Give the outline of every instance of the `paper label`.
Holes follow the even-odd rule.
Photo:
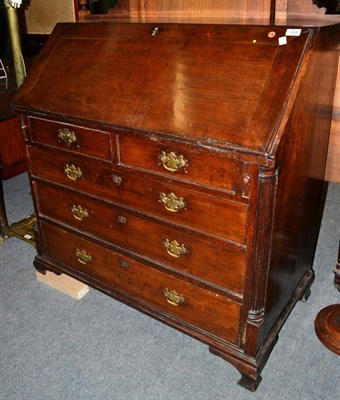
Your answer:
[[[301,29],[287,29],[285,35],[288,36],[300,36],[301,34]]]
[[[287,37],[285,36],[281,37],[278,39],[278,41],[280,46],[282,45],[286,45],[287,43]]]
[[[29,240],[33,237],[31,235],[27,234],[25,234],[24,237],[25,239]]]

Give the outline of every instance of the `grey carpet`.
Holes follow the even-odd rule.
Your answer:
[[[314,332],[314,320],[317,313],[324,306],[339,302],[339,294],[333,286],[333,268],[336,262],[340,225],[340,185],[330,185],[315,262],[316,280],[312,287],[312,293],[307,303],[299,302],[281,332],[279,340],[262,374],[263,380],[256,393],[250,393],[236,384],[240,374],[233,367],[219,358],[210,354],[206,346],[92,289],[81,301],[76,301],[37,281],[32,263],[36,251],[30,245],[15,238],[7,240],[0,247],[1,306],[0,347],[0,399],[13,400],[170,400],[250,399],[257,400],[290,399],[323,400],[339,398],[340,358],[325,348],[318,340]],[[32,211],[27,176],[23,174],[4,182],[4,187],[9,220],[13,222],[29,215]]]

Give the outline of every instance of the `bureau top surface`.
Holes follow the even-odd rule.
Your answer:
[[[155,132],[217,146],[238,148],[256,153],[267,154],[274,141],[290,100],[292,91],[299,80],[300,72],[312,35],[312,28],[303,28],[299,36],[286,36],[287,44],[279,45],[279,38],[285,35],[287,27],[201,25],[105,23],[85,24],[58,24],[13,103],[16,110],[67,116],[82,120],[96,121],[118,128],[126,128],[137,131]]]

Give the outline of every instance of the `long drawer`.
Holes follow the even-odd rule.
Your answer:
[[[91,160],[91,164],[82,158],[60,153],[53,154],[53,163],[50,163],[52,153],[29,146],[30,167],[32,175],[38,177],[67,186],[71,188],[104,198],[168,220],[180,224],[199,230],[242,244],[246,242],[247,213],[248,205],[187,189],[170,183],[166,179],[160,180],[150,178],[149,174],[142,173],[135,171],[127,171],[121,168],[115,170],[107,163]],[[67,167],[71,171],[68,176]],[[72,173],[73,167],[74,180]]]
[[[151,307],[166,313],[181,321],[194,326],[228,341],[236,343],[238,338],[240,319],[240,305],[223,296],[195,286],[169,275],[144,265],[131,259],[99,246],[89,241],[45,223],[41,221],[40,225],[46,256],[76,271],[85,281],[88,276],[90,281],[95,280],[108,286]]]
[[[41,217],[51,219],[68,226],[77,231],[84,232],[102,240],[151,259],[170,268],[207,282],[236,293],[242,293],[245,272],[246,252],[244,246],[238,246],[170,224],[151,218],[147,218],[142,214],[135,213],[123,208],[91,198],[87,196],[67,190],[61,190],[51,185],[35,182],[33,186],[38,204],[38,212]]]

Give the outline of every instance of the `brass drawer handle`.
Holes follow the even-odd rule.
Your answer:
[[[181,305],[185,305],[186,303],[186,301],[182,294],[180,295],[174,290],[169,291],[166,287],[163,292],[164,295],[168,303],[175,306]]]
[[[250,182],[250,176],[246,174],[245,173],[242,177],[242,182],[244,185],[248,185]]]
[[[69,147],[74,143],[77,142],[77,138],[74,132],[67,128],[59,128],[58,131],[58,138],[62,141]]]
[[[80,221],[81,221],[89,216],[87,209],[83,209],[80,205],[76,206],[77,205],[72,205],[71,210],[74,218]]]
[[[159,195],[159,202],[162,202],[166,210],[170,211],[171,212],[177,212],[182,209],[186,208],[186,204],[183,198],[182,197],[178,197],[173,193],[166,194],[162,192]]]
[[[173,257],[178,258],[182,255],[184,255],[188,253],[188,248],[183,244],[180,245],[176,240],[172,240],[170,243],[169,239],[167,239],[163,241],[163,244],[167,251],[167,253]]]
[[[70,180],[74,181],[74,182],[81,178],[82,177],[82,173],[81,169],[73,164],[69,165],[67,163],[64,167],[64,172]]]
[[[92,263],[92,257],[89,253],[88,255],[84,250],[79,250],[78,248],[76,251],[76,256],[78,261],[82,264],[88,264]]]
[[[164,168],[169,171],[174,172],[176,172],[187,165],[187,160],[185,159],[183,155],[178,155],[174,152],[169,152],[168,154],[164,151],[163,150],[160,156],[160,159]]]

